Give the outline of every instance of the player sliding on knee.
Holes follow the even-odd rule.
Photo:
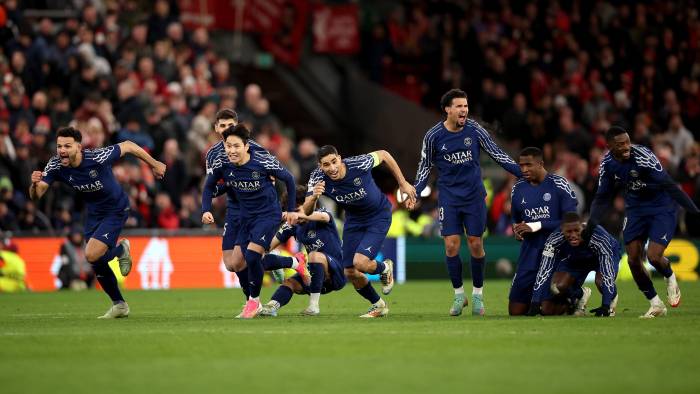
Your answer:
[[[293,268],[298,271],[293,277],[286,279],[274,294],[269,302],[263,306],[261,315],[276,316],[279,309],[288,303],[293,293],[300,294],[309,294],[309,306],[302,311],[303,315],[315,316],[320,314],[319,295],[342,289],[346,282],[341,261],[341,243],[333,217],[329,212],[322,208],[318,208],[309,215],[299,212],[297,225],[283,225],[271,243],[271,250],[286,242],[293,237],[304,246],[308,254],[308,269],[302,260],[297,262],[295,258],[268,254],[263,259],[263,265],[266,271],[281,268]],[[304,201],[306,190],[305,186],[297,186],[297,191],[296,201]],[[298,259],[303,259],[303,253],[297,253]]]

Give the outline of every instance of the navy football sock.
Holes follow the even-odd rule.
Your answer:
[[[649,301],[658,295],[649,276],[644,272],[638,275],[633,275],[639,289],[645,296]]]
[[[124,250],[123,246],[120,244],[114,248],[110,249],[110,250],[112,253],[112,258],[121,256],[123,254]]]
[[[309,270],[311,274],[311,283],[309,287],[310,293],[320,293],[325,279],[325,273],[323,265],[321,263],[311,262],[308,266]]]
[[[114,251],[117,248],[113,248],[109,250],[92,265],[96,278],[104,290],[108,295],[114,304],[121,302],[125,302],[119,288],[116,276],[108,264],[115,256]]]
[[[381,274],[384,272],[385,268],[386,267],[384,263],[379,261],[375,261],[376,263],[376,268],[372,274]]]
[[[249,273],[249,284],[250,282],[249,295],[250,298],[258,298],[261,290],[264,272],[261,260],[263,256],[259,253],[248,249],[245,252],[245,258]]]
[[[483,288],[484,276],[485,260],[485,256],[478,258],[471,255],[471,269],[472,275],[473,287],[478,288]]]
[[[462,262],[459,254],[451,257],[447,256],[446,257],[447,270],[453,286],[453,288],[457,289],[463,286],[462,269]]]
[[[287,304],[291,299],[293,295],[293,291],[288,287],[283,285],[278,287],[270,300],[278,302],[281,307]]]
[[[237,277],[238,275],[239,283],[244,294],[246,300],[247,300],[250,294],[249,288],[250,286],[249,282],[248,267],[246,266],[243,270],[236,272]]]
[[[380,297],[372,286],[369,282],[362,288],[356,290],[361,296],[369,301],[369,302],[373,304],[379,301]]]
[[[281,256],[273,254],[266,254],[262,260],[263,267],[265,271],[273,270],[283,268],[292,268],[293,262],[292,257]]]

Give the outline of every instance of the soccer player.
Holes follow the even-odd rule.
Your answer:
[[[667,309],[663,302],[658,296],[648,273],[643,265],[644,245],[649,240],[647,254],[648,260],[655,269],[664,276],[667,287],[667,299],[672,308],[680,305],[681,293],[669,261],[663,255],[675,232],[677,208],[673,200],[690,212],[699,213],[698,208],[693,202],[678,186],[663,169],[658,159],[647,147],[631,144],[629,135],[625,129],[619,126],[612,126],[605,134],[608,151],[600,163],[598,189],[592,203],[589,223],[595,225],[606,212],[615,193],[615,186],[621,186],[625,192],[625,204],[626,216],[623,228],[623,235],[629,266],[638,287],[650,302],[650,308],[641,318],[652,318],[666,315]],[[590,238],[590,231],[585,231],[584,239]]]
[[[572,300],[576,305],[575,314],[581,316],[585,314],[585,308],[591,293],[591,289],[582,286],[589,272],[596,271],[596,284],[602,295],[602,303],[600,307],[593,310],[596,316],[614,316],[617,302],[617,290],[615,282],[619,266],[620,254],[620,246],[618,241],[599,225],[591,233],[591,240],[587,243],[583,241],[582,234],[584,227],[577,212],[569,212],[564,215],[560,230],[551,233],[546,242],[534,287],[532,305],[537,307],[548,289],[554,297]],[[548,307],[543,304],[541,312],[545,315],[562,314],[569,308],[564,304]],[[536,308],[531,308],[535,313],[528,313],[532,315],[538,312]]]
[[[376,151],[358,156],[342,159],[335,147],[326,144],[319,151],[319,167],[312,172],[308,185],[307,196],[303,205],[303,212],[307,215],[311,215],[318,199],[323,194],[335,200],[338,205],[345,209],[346,217],[343,231],[342,258],[345,274],[359,294],[370,302],[371,306],[366,314],[361,315],[362,318],[373,318],[387,316],[389,309],[385,302],[376,292],[364,273],[379,274],[382,284],[382,293],[388,295],[394,286],[393,269],[393,262],[387,259],[383,262],[375,260],[391,224],[391,206],[387,198],[378,188],[370,171],[383,162],[387,164],[409,206],[415,205],[415,190],[411,184],[406,181],[398,165],[392,156],[384,150]]]
[[[482,316],[485,312],[483,297],[483,283],[485,254],[482,238],[486,224],[486,192],[482,181],[479,160],[481,147],[494,160],[505,169],[517,177],[522,175],[518,165],[496,145],[486,130],[474,120],[468,118],[468,102],[466,93],[458,89],[452,89],[441,97],[441,107],[446,114],[446,120],[435,125],[426,134],[423,141],[420,161],[416,177],[415,187],[418,194],[426,187],[431,169],[435,166],[438,172],[437,184],[439,193],[439,218],[445,246],[447,269],[453,285],[455,295],[449,314],[458,317],[467,303],[464,293],[462,274],[462,262],[459,255],[461,236],[467,231],[467,239],[471,256],[471,266],[473,286],[472,297],[472,314]]]
[[[240,317],[246,319],[255,318],[262,308],[259,298],[263,277],[262,255],[267,251],[283,217],[292,224],[296,219],[294,193],[289,194],[287,212],[282,213],[271,176],[281,180],[286,184],[288,192],[295,190],[294,178],[279,162],[275,157],[266,152],[250,151],[250,133],[244,125],[230,126],[222,133],[227,160],[223,161],[220,167],[214,168],[211,177],[207,177],[205,188],[207,196],[203,197],[203,202],[208,204],[204,215],[210,214],[211,196],[207,190],[213,190],[218,179],[223,179],[225,187],[233,190],[240,206],[240,230],[234,245],[246,245],[244,256],[248,272],[249,295]]]
[[[308,307],[301,312],[305,316],[315,316],[320,314],[319,300],[321,294],[340,290],[345,286],[346,280],[342,264],[341,243],[333,217],[330,212],[322,208],[318,208],[309,215],[299,214],[297,224],[292,226],[284,224],[272,241],[271,249],[275,249],[279,245],[288,241],[293,236],[303,244],[308,254],[308,270],[311,274],[310,283],[304,283],[304,272],[298,272],[302,265],[294,266],[294,258],[268,254],[263,259],[263,265],[266,270],[281,268],[292,268],[297,269],[297,274],[285,280],[272,297],[270,302],[263,306],[262,315],[276,316],[279,309],[290,301],[293,293],[310,295]],[[306,186],[297,186],[296,202],[303,202],[306,194]]]
[[[521,151],[518,159],[523,178],[514,184],[511,195],[511,205],[513,228],[516,239],[522,240],[516,273],[513,279],[509,297],[509,315],[523,315],[527,313],[532,296],[533,288],[545,242],[550,234],[559,227],[562,218],[565,213],[575,211],[577,206],[577,199],[567,180],[560,176],[548,173],[544,167],[541,150],[534,147],[528,147]]]
[[[91,150],[83,150],[81,145],[82,137],[81,132],[72,127],[62,127],[57,132],[57,155],[50,159],[43,172],[34,171],[31,176],[30,197],[36,201],[44,195],[50,184],[57,180],[69,185],[82,195],[87,204],[87,217],[85,227],[85,237],[88,241],[85,250],[85,258],[91,263],[97,279],[114,304],[101,318],[106,319],[128,317],[129,308],[120,291],[116,277],[108,265],[114,257],[118,258],[121,274],[125,276],[129,274],[131,267],[130,242],[125,238],[117,243],[118,237],[128,217],[129,199],[114,177],[111,166],[117,160],[126,154],[130,153],[147,163],[151,167],[156,178],[162,178],[166,170],[166,165],[156,160],[140,147],[130,141]]]
[[[245,246],[235,245],[241,225],[239,205],[233,190],[218,184],[220,180],[214,177],[214,171],[220,168],[228,161],[223,140],[211,146],[206,155],[206,171],[207,177],[202,198],[202,221],[205,225],[214,223],[214,218],[211,212],[211,198],[227,194],[227,204],[224,228],[222,235],[222,251],[224,265],[228,271],[235,272],[238,277],[246,302],[249,296],[249,287],[248,270],[243,253]],[[226,108],[217,112],[214,125],[214,131],[220,135],[227,129],[238,124],[238,115],[234,110]],[[249,146],[251,151],[257,151],[266,152],[266,150],[250,139]]]

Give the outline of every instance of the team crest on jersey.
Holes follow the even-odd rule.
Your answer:
[[[630,172],[630,176],[631,176],[635,178],[639,176],[639,173],[635,170],[631,170]]]
[[[307,233],[307,237],[310,238],[315,238],[316,236],[316,234],[314,230],[309,230]]]
[[[470,137],[466,137],[464,141],[466,147],[467,145],[467,147],[471,146],[471,139]]]
[[[551,194],[549,193],[545,193],[543,196],[543,200],[546,201],[550,201],[551,199]]]
[[[362,183],[361,179],[358,177],[354,179],[353,184],[356,186],[360,186]]]
[[[92,178],[96,178],[98,175],[97,171],[93,169],[89,172],[89,176]]]
[[[252,178],[254,179],[258,179],[260,176],[258,172],[257,171],[253,171],[251,174]]]

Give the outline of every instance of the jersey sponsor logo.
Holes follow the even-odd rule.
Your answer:
[[[309,251],[316,251],[321,249],[325,244],[321,239],[317,239],[312,243],[305,243],[305,248]]]
[[[628,186],[629,190],[637,191],[642,189],[646,187],[648,185],[647,184],[639,180],[634,180],[636,181],[628,182]]]
[[[448,153],[443,156],[444,160],[445,160],[453,164],[462,164],[473,160],[472,153],[471,151],[461,151],[453,153]]]
[[[335,199],[337,202],[344,203],[349,203],[360,200],[367,196],[367,193],[364,188],[360,188],[359,190],[343,195],[336,196]]]
[[[241,191],[258,191],[261,187],[261,181],[237,181],[233,180],[235,181],[230,181],[226,182],[226,186],[233,187]]]
[[[81,192],[95,192],[103,189],[103,185],[101,181],[96,181],[91,183],[80,185],[74,185],[73,188]]]
[[[524,211],[525,215],[531,219],[531,220],[535,220],[548,218],[550,217],[549,206],[540,206],[542,207],[529,208],[531,209],[526,208]]]
[[[465,146],[470,147],[472,142],[470,137],[466,137],[464,140],[464,142]]]
[[[362,183],[361,179],[358,177],[353,180],[353,184],[356,186],[360,186]]]
[[[546,201],[550,201],[551,199],[551,194],[547,192],[543,196],[543,200]]]
[[[89,175],[91,178],[95,178],[99,175],[98,174],[97,170],[93,170],[95,169],[89,171]]]
[[[254,179],[258,179],[260,178],[260,174],[256,171],[254,171],[251,173],[251,177]]]

